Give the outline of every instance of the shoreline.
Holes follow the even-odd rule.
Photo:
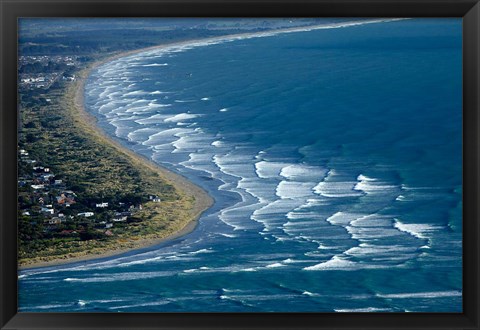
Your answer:
[[[193,231],[197,227],[199,216],[213,205],[214,199],[202,188],[191,182],[186,178],[141,155],[134,152],[111,137],[97,124],[97,118],[85,109],[84,100],[84,94],[85,82],[92,70],[106,63],[125,57],[153,50],[166,50],[177,47],[195,46],[201,43],[212,44],[218,42],[272,36],[285,33],[304,32],[320,29],[340,28],[342,27],[385,22],[399,20],[403,18],[387,19],[357,20],[346,22],[305,26],[253,32],[239,33],[199,39],[195,39],[151,46],[133,50],[119,52],[96,60],[88,65],[77,73],[78,79],[73,85],[66,87],[66,96],[70,95],[74,107],[73,120],[81,125],[87,126],[94,137],[109,145],[135,162],[159,174],[162,178],[184,194],[195,198],[191,220],[181,229],[163,238],[151,239],[141,238],[135,242],[135,247],[114,249],[95,254],[77,256],[66,259],[56,259],[49,261],[41,261],[19,266],[18,270],[24,270],[63,265],[112,257],[136,250],[150,247],[176,239]]]

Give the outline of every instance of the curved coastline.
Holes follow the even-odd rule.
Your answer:
[[[395,19],[378,19],[306,26],[279,29],[274,30],[226,35],[215,37],[196,39],[152,46],[139,49],[121,52],[96,61],[90,64],[78,73],[78,79],[66,89],[66,98],[71,102],[74,109],[72,113],[75,123],[82,126],[102,142],[109,145],[130,158],[133,163],[147,168],[158,173],[162,178],[187,195],[195,197],[191,220],[180,230],[162,238],[154,239],[140,239],[135,242],[133,247],[116,249],[94,254],[77,256],[66,259],[56,259],[49,261],[41,261],[26,265],[19,266],[19,270],[56,266],[112,257],[127,253],[136,250],[150,247],[176,239],[193,231],[197,227],[199,216],[214,204],[214,199],[202,188],[191,182],[186,178],[154,162],[142,155],[138,154],[114,139],[97,124],[97,118],[86,110],[84,100],[85,81],[90,75],[91,71],[102,65],[117,59],[153,50],[166,50],[176,47],[182,47],[197,46],[201,43],[206,45],[218,42],[232,41],[246,38],[265,37],[285,33],[302,32],[320,29],[338,28],[389,21],[401,20],[402,18]]]

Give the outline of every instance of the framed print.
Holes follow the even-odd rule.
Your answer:
[[[376,1],[231,2],[169,1],[2,1],[1,178],[1,329],[67,328],[167,328],[404,329],[478,329],[478,244],[479,6],[477,1]]]

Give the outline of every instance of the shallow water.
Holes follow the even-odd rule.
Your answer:
[[[85,104],[106,131],[133,150],[181,174],[206,189],[215,199],[215,205],[201,217],[199,227],[192,233],[168,243],[116,257],[70,265],[20,271],[19,285],[20,311],[119,311],[123,312],[172,311],[263,311],[458,312],[462,310],[462,158],[461,19],[410,19],[349,26],[206,43],[143,52],[106,63],[94,70],[86,83]]]

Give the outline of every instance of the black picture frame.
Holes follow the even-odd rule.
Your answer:
[[[12,0],[0,0],[1,21],[0,160],[0,329],[205,329],[406,329],[479,329],[479,247],[480,233],[479,218],[480,124],[479,120],[480,92],[480,5],[477,0],[311,0],[276,0],[266,1],[208,0],[74,1],[42,0],[34,1]],[[224,313],[17,313],[17,283],[16,198],[17,112],[17,73],[16,69],[17,53],[17,20],[21,17],[463,17],[463,218],[463,313]]]

